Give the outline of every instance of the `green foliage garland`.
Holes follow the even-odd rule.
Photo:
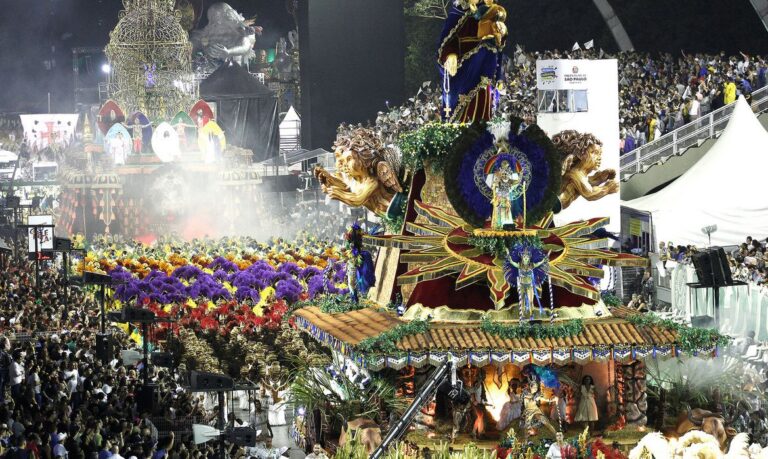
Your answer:
[[[404,199],[401,203],[400,207],[401,207],[396,217],[390,218],[385,215],[381,217],[382,224],[384,227],[387,234],[393,234],[398,235],[402,233],[403,227],[405,220],[405,216],[407,208],[408,200]]]
[[[392,329],[382,333],[377,336],[364,339],[355,347],[359,352],[373,353],[388,353],[397,351],[396,343],[407,336],[426,333],[430,327],[429,321],[417,319],[409,322],[398,325]]]
[[[584,328],[583,321],[579,319],[570,320],[564,323],[556,325],[548,325],[524,323],[525,324],[508,325],[490,321],[488,317],[484,318],[481,326],[481,330],[489,334],[505,339],[537,338],[536,339],[572,337],[581,334]]]
[[[328,314],[332,314],[343,313],[363,309],[371,305],[365,301],[354,302],[350,296],[346,294],[325,294],[317,296],[311,300],[296,302],[286,315],[288,317],[296,310],[301,308],[313,306],[320,308],[321,312]]]
[[[396,143],[401,150],[403,165],[413,171],[422,169],[425,160],[431,160],[432,167],[435,172],[439,172],[442,168],[443,161],[440,161],[448,152],[457,138],[465,131],[465,125],[437,122],[431,122],[416,130],[402,134]]]
[[[612,307],[621,306],[622,304],[621,299],[611,292],[606,292],[601,295],[603,301],[606,306]]]
[[[472,236],[468,237],[468,244],[483,251],[483,253],[490,253],[501,257],[506,256],[508,247],[509,248],[519,244],[538,248],[542,248],[542,242],[538,236],[500,236],[496,237],[478,236]]]
[[[717,330],[713,329],[690,327],[668,319],[662,319],[652,314],[647,313],[634,315],[627,318],[630,323],[636,326],[645,326],[662,328],[677,334],[677,348],[687,353],[701,352],[710,350],[714,346],[723,347],[730,343],[731,338],[718,332]]]

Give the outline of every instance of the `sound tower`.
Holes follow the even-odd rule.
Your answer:
[[[404,100],[404,63],[405,35],[403,2],[399,0],[301,0],[299,6],[299,21],[301,82],[302,146],[307,149],[322,148],[330,149],[335,138],[337,128],[342,122],[359,123],[374,121],[379,111],[386,110],[387,101],[394,107]]]

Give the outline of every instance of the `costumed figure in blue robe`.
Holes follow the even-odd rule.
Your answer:
[[[517,286],[521,320],[526,317],[533,318],[533,304],[535,298],[539,306],[540,313],[542,313],[542,307],[538,291],[539,287],[543,283],[543,279],[537,279],[536,270],[547,263],[549,259],[545,256],[538,262],[532,262],[530,251],[526,248],[521,252],[520,261],[516,262],[510,255],[508,258],[508,263],[517,270]]]
[[[375,285],[375,268],[371,253],[363,248],[362,239],[363,235],[363,231],[358,223],[354,223],[348,232],[344,236],[347,246],[346,257],[346,265],[347,281],[350,293],[354,302],[358,302],[361,296],[367,295],[369,289]]]
[[[451,6],[441,36],[438,58],[443,79],[443,93],[444,119],[451,122],[470,123],[476,120],[491,120],[494,102],[498,94],[497,86],[503,79],[503,50],[507,33],[504,22],[507,14],[505,9],[491,0],[456,0]]]

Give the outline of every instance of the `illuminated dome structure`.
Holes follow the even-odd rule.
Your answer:
[[[110,96],[130,113],[140,111],[152,119],[168,119],[181,110],[187,109],[196,98],[198,89],[192,72],[191,57],[192,48],[186,32],[180,22],[181,16],[174,8],[174,0],[123,0],[125,10],[120,13],[120,20],[110,35],[110,42],[105,50],[111,66],[110,81]]]

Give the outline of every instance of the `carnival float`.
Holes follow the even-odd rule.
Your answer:
[[[727,340],[714,331],[693,329],[628,310],[599,287],[606,272],[625,266],[645,266],[648,260],[612,250],[607,218],[594,217],[555,226],[554,216],[577,200],[596,201],[618,190],[615,170],[601,168],[601,142],[589,132],[563,131],[550,137],[542,129],[498,108],[499,95],[505,91],[501,70],[506,11],[494,2],[466,1],[451,5],[438,52],[442,79],[442,119],[401,135],[396,146],[386,145],[371,128],[342,126],[335,144],[336,172],[317,168],[315,174],[329,198],[378,214],[387,233],[363,234],[357,226],[348,233],[345,258],[352,297],[318,296],[293,313],[296,326],[332,350],[337,365],[328,369],[334,377],[350,370],[395,381],[398,397],[407,405],[389,419],[371,407],[368,419],[344,419],[342,432],[355,429],[370,457],[379,457],[400,441],[436,452],[444,448],[496,448],[501,457],[618,457],[645,435],[649,406],[646,391],[646,361],[713,355]],[[296,429],[307,444],[333,441],[329,405],[310,405]]]
[[[242,210],[256,201],[261,180],[253,165],[253,151],[231,145],[218,119],[217,105],[200,99],[200,82],[203,76],[193,69],[193,59],[205,59],[205,72],[214,72],[225,62],[247,60],[251,55],[257,29],[225,3],[216,3],[208,12],[211,23],[205,29],[193,32],[191,41],[172,0],[140,2],[126,1],[118,23],[111,33],[106,52],[109,63],[109,100],[81,118],[80,142],[73,142],[64,153],[58,176],[61,188],[58,226],[68,234],[112,234],[149,240],[160,234],[176,233],[191,237],[221,233],[236,234],[250,223]],[[246,80],[252,76],[238,66],[234,72],[246,72]]]

